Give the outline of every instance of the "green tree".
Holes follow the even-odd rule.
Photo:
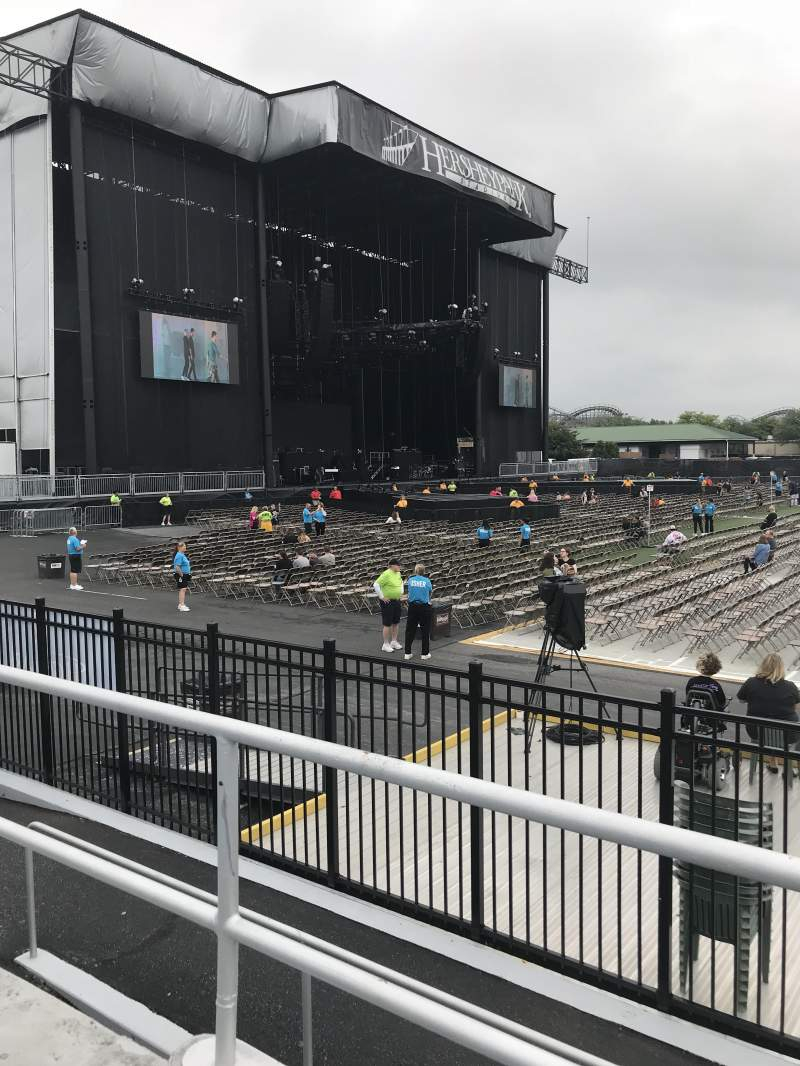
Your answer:
[[[795,441],[800,440],[800,409],[792,409],[778,421],[774,428],[773,436],[780,441]]]
[[[548,431],[548,455],[544,458],[556,460],[565,460],[579,457],[584,453],[584,449],[575,432],[563,424],[550,421]]]
[[[619,448],[616,443],[609,441],[603,441],[588,445],[584,445],[585,452],[590,455],[597,458],[606,458],[615,459],[619,457]]]
[[[699,411],[688,410],[681,413],[678,418],[678,422],[685,423],[698,424],[715,427],[719,425],[719,416],[717,415]]]

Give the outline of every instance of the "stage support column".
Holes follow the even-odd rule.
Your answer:
[[[475,417],[474,450],[475,476],[483,475],[484,467],[483,413],[482,387],[483,383],[482,369],[480,365],[475,378]],[[482,361],[483,352],[481,351],[479,357]]]
[[[97,458],[92,324],[88,242],[82,114],[79,103],[71,101],[69,107],[69,118],[72,188],[78,308],[84,439],[84,468],[87,473],[97,473]]]
[[[542,280],[542,340],[541,363],[541,430],[542,453],[544,461],[548,458],[549,390],[549,272],[545,269]]]
[[[275,475],[273,459],[273,427],[271,385],[271,357],[269,343],[269,330],[267,297],[268,275],[266,241],[266,224],[264,198],[263,176],[260,168],[257,177],[257,223],[258,245],[259,299],[259,320],[261,343],[261,356],[263,380],[262,400],[263,404],[263,432],[265,475],[267,487],[275,487]]]

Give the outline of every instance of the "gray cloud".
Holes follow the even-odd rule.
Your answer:
[[[672,0],[664,5],[631,0],[495,0],[490,4],[468,0],[293,0],[157,3],[94,2],[94,11],[272,91],[335,77],[460,143],[556,191],[557,219],[570,227],[563,254],[583,260],[585,216],[592,215],[589,287],[552,280],[552,400],[562,408],[597,400],[613,401],[636,414],[666,417],[690,406],[746,414],[798,402],[800,209],[798,205],[800,65],[796,61],[800,8],[793,0],[772,0],[758,6],[743,0]],[[68,5],[5,0],[0,31],[4,33],[58,13]]]

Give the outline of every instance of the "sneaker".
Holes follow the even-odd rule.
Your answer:
[[[406,653],[405,652],[404,657],[405,660],[409,660],[413,658],[413,654],[411,653]]]
[[[191,611],[189,607],[185,605],[179,605],[177,609],[182,612],[186,612]]]
[[[384,642],[381,650],[388,653],[392,653],[395,650],[391,643],[387,642]]]
[[[422,660],[430,660],[431,658],[431,653],[427,653],[429,654],[423,654],[421,657]]]
[[[391,646],[393,650],[401,650],[403,646],[401,643],[395,640],[391,640]]]
[[[72,591],[83,591],[83,586],[79,585],[80,584],[76,584],[74,585],[70,585],[69,588]]]

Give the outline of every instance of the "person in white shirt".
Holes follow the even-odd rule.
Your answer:
[[[687,542],[687,537],[680,531],[674,528],[669,532],[662,545],[661,550],[666,553],[674,554],[679,550],[681,546]]]
[[[292,563],[293,569],[299,569],[308,568],[310,564],[309,558],[301,554],[297,554]]]

